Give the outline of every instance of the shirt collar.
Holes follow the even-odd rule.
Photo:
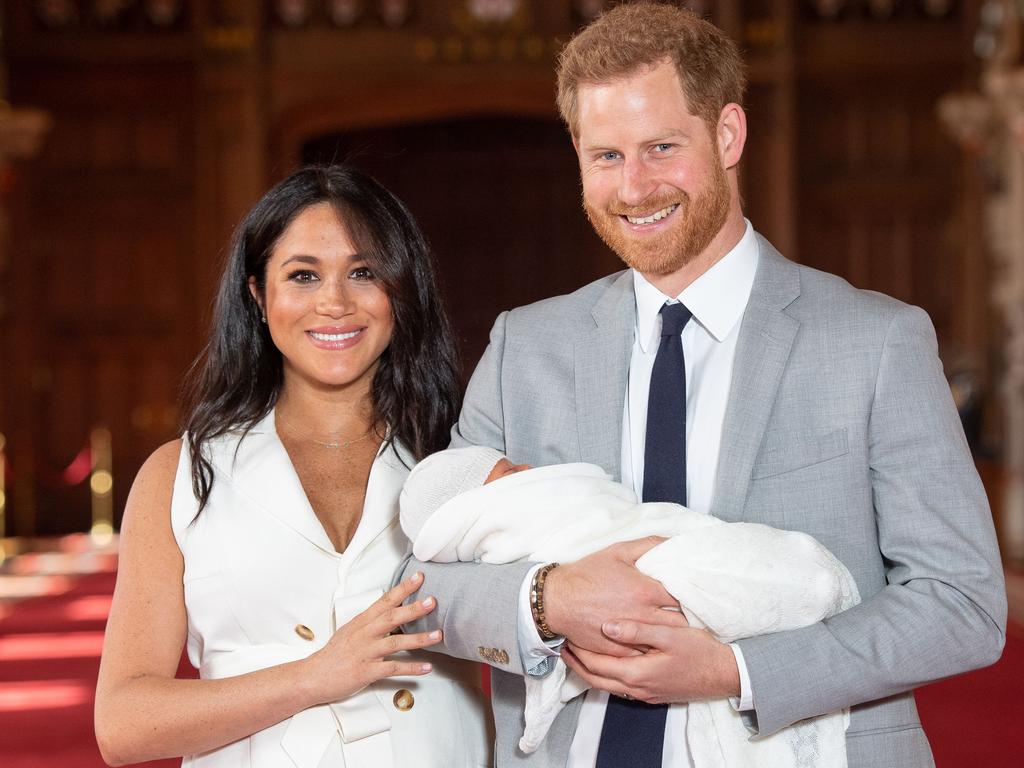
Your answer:
[[[691,312],[694,318],[716,341],[723,342],[741,318],[749,299],[758,262],[758,246],[751,223],[745,219],[745,231],[739,242],[709,269],[675,297],[666,296],[634,269],[633,276],[637,315],[636,332],[641,348],[645,354],[655,343],[655,334],[660,333],[659,311],[667,301],[682,301]]]

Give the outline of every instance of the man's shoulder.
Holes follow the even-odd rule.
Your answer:
[[[804,265],[796,265],[799,271],[802,291],[801,298],[806,300],[810,305],[820,305],[829,308],[830,313],[853,312],[860,314],[864,313],[891,318],[895,313],[912,306],[891,296],[875,291],[856,287],[841,276]]]
[[[837,324],[856,324],[860,333],[869,332],[873,326],[883,333],[896,316],[907,312],[923,315],[923,310],[886,294],[857,287],[841,276],[789,260],[769,246],[768,254],[762,251],[763,257],[784,269],[793,270],[799,285],[798,296],[786,309],[786,313],[803,322],[824,321],[834,329]]]
[[[632,283],[627,270],[622,270],[598,279],[570,293],[547,298],[533,303],[509,310],[507,322],[518,330],[534,328],[546,328],[549,332],[553,326],[565,331],[566,329],[593,326],[592,310],[600,304],[610,298],[614,301],[620,301],[626,298],[626,294],[632,295]]]

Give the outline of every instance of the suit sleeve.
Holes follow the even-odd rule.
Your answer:
[[[767,736],[799,720],[903,692],[926,683],[996,662],[1005,643],[1006,601],[1003,574],[989,506],[967,446],[937,354],[935,334],[926,312],[907,306],[895,314],[882,344],[868,429],[869,466],[879,545],[886,567],[886,586],[861,604],[831,618],[802,629],[742,640],[738,642],[748,666],[756,713],[755,732]]]
[[[421,620],[405,626],[408,633],[442,629],[444,640],[437,650],[464,659],[485,660],[503,669],[520,675],[524,673],[518,642],[518,595],[523,581],[533,564],[528,562],[499,565],[472,563],[432,563],[409,558],[402,576],[407,577],[418,570],[425,574],[424,586],[411,600],[427,595],[434,595],[438,602],[437,609]],[[484,445],[505,452],[505,439],[501,384],[506,323],[508,316],[506,312],[499,315],[491,331],[490,342],[471,378],[458,423],[453,427],[451,446]]]

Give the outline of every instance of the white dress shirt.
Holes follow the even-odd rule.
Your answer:
[[[675,298],[664,295],[637,272],[633,272],[636,303],[636,322],[623,415],[621,467],[623,484],[632,487],[638,498],[642,498],[648,397],[652,371],[660,340],[661,320],[659,312],[664,303],[681,301],[693,315],[681,333],[685,362],[687,397],[687,506],[695,511],[709,513],[714,492],[722,430],[730,388],[737,339],[758,263],[758,248],[752,227],[747,220],[745,232],[738,244]],[[566,768],[594,768],[609,693],[592,689],[585,696]],[[543,643],[533,624],[528,595],[533,569],[522,584],[519,607],[520,650],[526,670],[533,674],[543,674],[549,666],[543,662],[559,652],[560,643]],[[693,765],[685,740],[687,704],[673,704],[668,710],[662,768],[689,768]],[[740,710],[754,709],[749,676],[739,647],[731,644],[739,669],[741,697],[732,703]]]

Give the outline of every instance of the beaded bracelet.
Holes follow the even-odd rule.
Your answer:
[[[544,599],[544,588],[546,580],[551,571],[560,565],[556,562],[547,564],[536,571],[531,584],[530,593],[530,605],[533,620],[542,639],[547,640],[555,639],[559,636],[550,630],[546,622]]]

